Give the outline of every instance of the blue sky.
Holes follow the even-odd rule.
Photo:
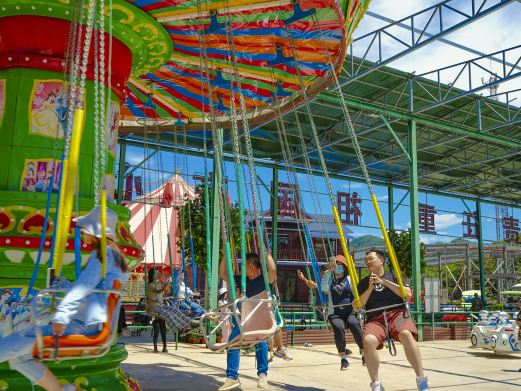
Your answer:
[[[519,29],[517,20],[521,14],[521,2],[514,3],[446,37],[448,39],[484,53],[489,53],[508,48],[519,44]],[[204,172],[204,160],[199,157],[161,153],[152,158],[145,166],[146,170],[138,169],[134,175],[144,175],[144,190],[150,191],[156,188],[178,168],[186,180],[193,185],[192,174]],[[436,42],[394,62],[390,66],[409,72],[424,73],[432,70],[476,57],[476,55],[443,43]],[[420,193],[419,202],[434,205],[437,211],[435,218],[437,235],[421,235],[424,243],[447,242],[462,236],[463,228],[461,224],[465,207],[461,200],[442,196]],[[369,197],[369,193],[364,183],[332,180],[333,191],[356,192],[362,197],[362,227],[352,227],[354,237],[369,234],[380,236],[376,218]],[[307,213],[330,213],[330,204],[323,178],[297,174],[297,179]],[[422,10],[439,2],[430,0],[373,0],[368,11],[396,20]],[[482,207],[484,240],[495,241],[496,235],[495,206],[484,203]],[[395,228],[406,229],[410,226],[408,195],[395,211]],[[366,16],[355,33],[355,38],[385,25],[385,23],[371,16]],[[386,224],[388,215],[387,188],[374,186]],[[127,162],[133,165],[142,161],[147,152],[139,148],[127,148]],[[237,197],[234,168],[231,163],[225,166],[226,175],[230,180],[229,189],[231,198],[235,201]],[[269,193],[263,187],[259,186],[260,201],[263,211],[270,207]],[[499,86],[499,92],[504,92],[521,87],[521,82],[517,79]],[[271,180],[271,169],[258,167],[257,173],[269,187]],[[385,49],[392,53],[400,50],[400,46],[390,40]],[[394,200],[397,204],[406,193],[402,190],[394,189]],[[521,220],[521,210],[509,207],[509,215]],[[499,72],[499,64],[488,62],[488,69]],[[462,7],[470,1],[452,1],[454,7]],[[294,182],[287,179],[287,174],[281,172],[278,179],[282,182]],[[480,78],[486,74],[475,73],[473,82],[479,84]],[[447,73],[443,82],[451,83],[453,75]],[[470,208],[475,211],[475,202],[466,201]],[[245,203],[251,206],[251,197],[246,197]],[[521,105],[521,97],[512,104]],[[165,173],[149,171],[158,168]],[[208,164],[211,171],[211,160]],[[420,18],[417,26],[421,25]]]

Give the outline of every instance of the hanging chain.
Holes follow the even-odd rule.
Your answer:
[[[306,87],[302,76],[296,51],[295,44],[289,29],[285,26],[286,33],[290,42],[290,46],[296,67],[301,93],[304,100],[306,109],[312,132],[313,139],[315,143],[319,158],[320,164],[326,183],[327,190],[330,198],[331,204],[335,205],[332,186],[320,143],[318,136],[318,132],[313,117],[308,96],[307,97]]]
[[[94,205],[100,205],[100,138],[100,120],[99,122],[101,105],[100,102],[100,83],[99,79],[100,75],[99,46],[98,36],[94,36],[94,41],[94,146],[93,177],[94,199]]]
[[[354,148],[364,177],[368,186],[370,193],[374,195],[374,190],[372,184],[370,176],[369,176],[366,164],[356,133],[352,120],[347,107],[342,89],[328,49],[325,44],[320,28],[316,28],[319,32],[322,45],[322,50],[328,61],[329,71],[334,81],[335,87],[334,91],[338,92],[339,99],[344,117],[352,142]],[[316,27],[319,26],[319,22],[315,12],[312,17]]]
[[[105,77],[106,71],[106,66],[105,57],[106,53],[105,42],[105,0],[100,0],[99,17],[99,44],[100,42],[99,51],[99,72],[100,98],[99,102],[100,106],[99,115],[99,135],[100,171],[99,188],[105,178],[105,188],[107,188],[105,173],[106,167],[106,157],[107,153],[106,148],[106,114],[108,106],[106,99]]]
[[[80,73],[80,67],[81,51],[83,40],[83,24],[82,22],[85,16],[85,0],[82,0],[76,7],[72,6],[74,14],[78,18],[73,18],[74,22],[73,32],[71,34],[69,43],[73,54],[68,58],[69,64],[69,84],[67,90],[67,109],[64,133],[64,157],[68,155],[68,151],[70,144],[70,139],[72,134],[73,120],[75,108],[77,107],[77,103]]]
[[[87,69],[89,52],[92,38],[93,26],[96,0],[89,0],[87,19],[85,30],[85,36],[83,44],[83,52],[81,58],[81,65],[79,65],[79,87],[72,91],[72,94],[74,102],[73,109],[84,106],[84,101]],[[70,148],[70,136],[72,132],[72,123],[73,119],[72,116],[68,116],[68,120],[70,120],[70,131],[68,131],[64,141],[64,159],[68,159]],[[79,34],[78,39],[81,43],[81,34]],[[81,46],[80,42],[79,46]]]

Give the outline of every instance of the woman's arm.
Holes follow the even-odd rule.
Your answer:
[[[317,289],[318,287],[318,286],[314,281],[310,280],[307,279],[302,273],[303,272],[298,271],[298,277],[309,287],[307,288],[312,288]]]

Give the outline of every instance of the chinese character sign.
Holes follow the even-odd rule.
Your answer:
[[[463,237],[466,238],[478,238],[477,223],[477,212],[475,211],[471,214],[470,212],[464,211],[463,214],[463,219],[462,223],[463,229]]]
[[[435,215],[436,211],[434,206],[430,205],[422,204],[418,204],[419,214],[419,229],[420,233],[436,234],[435,227]]]
[[[337,208],[339,213],[340,219],[342,223],[356,226],[361,225],[361,218],[362,214],[361,207],[362,200],[360,196],[354,191],[352,194],[344,192],[337,192]]]
[[[298,186],[286,183],[279,182],[278,187],[278,214],[281,216],[295,216],[297,211],[299,210],[299,193]]]
[[[504,232],[505,232],[505,241],[510,243],[519,242],[519,232],[520,234],[519,220],[512,217],[504,217],[502,220]]]

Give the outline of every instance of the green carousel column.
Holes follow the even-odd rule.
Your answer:
[[[221,159],[223,134],[223,130],[219,128],[217,131],[217,135],[218,143],[214,147],[213,173],[212,188],[212,210],[211,225],[212,229],[211,244],[211,264],[209,292],[209,308],[217,308],[219,272],[221,233],[221,196],[222,174]]]
[[[419,229],[418,196],[418,169],[417,164],[416,125],[416,121],[409,121],[408,145],[410,160],[409,170],[410,186],[410,208],[411,230],[411,250],[412,272],[412,283],[414,299],[414,308],[417,314],[418,334],[418,339],[422,341],[423,337],[421,290],[420,242]]]
[[[477,222],[478,250],[479,269],[480,279],[480,288],[482,302],[484,309],[487,303],[486,292],[486,281],[484,260],[483,235],[482,224],[482,220],[481,201],[479,198],[476,202]]]

